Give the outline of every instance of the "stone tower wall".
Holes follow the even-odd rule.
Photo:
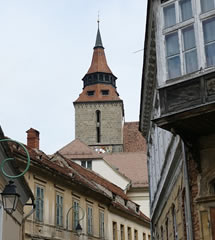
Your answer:
[[[101,139],[99,145],[123,145],[123,101],[116,101],[114,102],[105,102],[99,103],[92,102],[84,103],[78,102],[80,103],[74,103],[75,111],[75,138],[79,139],[88,145],[98,145],[97,138],[97,133],[96,129],[97,123],[96,112],[98,109],[101,113],[100,129],[100,133]]]

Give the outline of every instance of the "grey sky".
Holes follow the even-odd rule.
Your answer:
[[[74,109],[73,104],[82,90],[82,79],[90,65],[96,37],[98,10],[100,14],[100,29],[103,43],[109,67],[117,78],[117,90],[124,101],[125,113],[125,121],[137,121],[139,117],[139,106],[143,51],[135,52],[143,48],[145,28],[146,0],[43,0],[0,0],[0,80],[1,84],[0,123],[6,136],[22,142],[26,144],[26,131],[31,127],[40,131],[40,148],[47,153],[52,153],[74,139]]]

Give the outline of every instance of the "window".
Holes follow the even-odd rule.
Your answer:
[[[197,56],[195,36],[193,24],[189,23],[188,27],[183,24],[183,28],[179,26],[174,32],[170,29],[171,30],[166,30],[165,38],[166,48],[166,60],[168,76],[169,79],[175,78],[188,73],[196,71],[198,68]],[[168,28],[178,23],[182,23],[187,20],[191,19],[193,15],[192,11],[192,7],[191,0],[181,0],[173,3],[163,8],[164,16],[164,27]],[[176,15],[176,9],[180,14]]]
[[[105,237],[104,232],[104,211],[103,210],[99,210],[99,234],[100,238],[104,239],[103,238]]]
[[[166,52],[168,71],[168,76],[171,80],[171,78],[175,78],[181,75],[181,69],[180,54],[178,36],[178,32],[174,32],[174,33],[168,35],[167,34],[165,38],[166,42]]]
[[[38,221],[42,222],[43,220],[44,203],[44,188],[42,186],[38,185],[36,185],[36,210],[35,215],[36,221]]]
[[[75,200],[73,202],[73,230],[75,230],[79,222],[79,201]]]
[[[125,234],[124,229],[124,225],[121,224],[120,227],[120,240],[125,240]]]
[[[117,223],[115,222],[113,222],[113,240],[117,240]]]
[[[101,90],[102,95],[109,95],[109,90]]]
[[[164,17],[165,27],[169,27],[175,25],[176,23],[176,17],[175,8],[175,4],[171,4],[171,5],[166,6],[168,7],[164,7]]]
[[[143,240],[146,240],[146,235],[147,234],[143,233]]]
[[[206,12],[207,12],[215,8],[214,0],[201,0],[201,9],[203,13]]]
[[[91,235],[93,234],[93,210],[91,206],[87,206],[87,233]]]
[[[131,228],[129,226],[127,229],[128,240],[131,240],[132,238],[131,232]]]
[[[138,240],[138,232],[135,228],[134,233],[134,240]]]
[[[89,161],[83,160],[81,162],[81,166],[85,168],[91,169],[92,171],[92,160],[87,160]]]
[[[96,112],[96,128],[97,138],[97,142],[100,143],[101,139],[100,133],[101,121],[101,113],[98,109]]]
[[[95,91],[87,91],[87,95],[89,96],[93,96]]]
[[[186,73],[188,73],[196,71],[198,68],[197,58],[197,54],[196,47],[194,30],[193,26],[190,26],[186,28],[185,27],[182,31],[183,41],[183,50],[185,69]]]
[[[161,34],[165,43],[165,48],[161,48],[162,54],[166,56],[166,61],[161,63],[161,69],[166,69],[167,76],[162,77],[166,79],[172,79],[209,67],[215,66],[215,31],[211,31],[211,29],[215,29],[215,0],[201,0],[201,5],[196,3],[198,1],[190,0],[170,0],[168,1],[162,1],[163,25]]]
[[[175,207],[173,204],[172,211],[173,225],[174,239],[177,240],[178,240],[178,233],[177,228],[176,213]]]
[[[56,196],[56,225],[59,226],[63,226],[63,196],[61,194],[57,193]]]
[[[209,19],[204,21],[203,24],[204,39],[205,47],[206,60],[207,66],[211,66],[215,65],[215,32],[211,29],[215,29],[215,18],[211,18]]]

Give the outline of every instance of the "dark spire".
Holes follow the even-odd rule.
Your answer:
[[[99,19],[97,20],[98,24],[98,28],[97,32],[96,41],[94,49],[97,48],[103,48],[104,49],[102,42],[101,36],[99,28],[99,23],[100,23]]]

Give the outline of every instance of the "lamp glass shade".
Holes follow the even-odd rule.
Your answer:
[[[20,196],[17,192],[16,194],[16,187],[11,180],[10,182],[9,180],[9,184],[6,185],[2,193],[1,192],[3,207],[7,212],[11,214],[12,212],[16,210],[17,204]]]
[[[11,213],[16,210],[17,205],[19,197],[17,194],[15,195],[2,195],[2,199],[3,207],[8,213]]]
[[[82,231],[82,228],[79,222],[76,227],[76,231],[78,235],[79,236],[80,236]]]

